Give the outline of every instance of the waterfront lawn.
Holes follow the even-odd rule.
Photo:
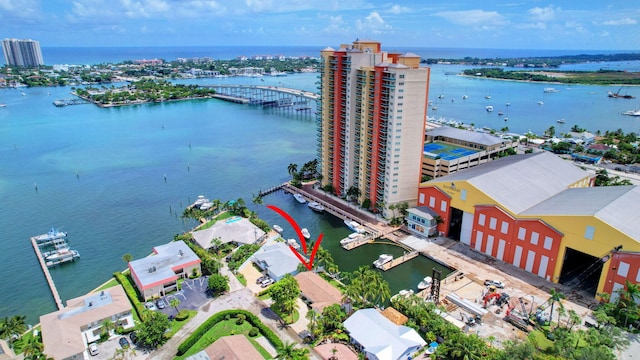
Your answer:
[[[236,216],[233,212],[229,211],[225,211],[214,217],[206,223],[199,228],[198,230],[203,230],[209,228],[214,225],[217,221],[222,220],[223,220]]]
[[[115,278],[113,278],[107,282],[97,289],[95,290],[98,291],[99,291],[107,289],[115,286],[119,284]]]
[[[170,322],[170,331],[164,335],[168,338],[170,338],[174,335],[192,318],[198,313],[197,310],[188,310],[184,309],[179,311],[183,312],[183,314],[185,312],[189,315],[183,320],[179,321],[174,319],[174,320]]]
[[[203,350],[211,344],[220,338],[226,336],[240,334],[244,334],[251,342],[258,351],[267,359],[272,358],[267,351],[248,335],[253,326],[252,326],[250,322],[245,320],[241,325],[236,324],[237,318],[230,318],[232,319],[220,321],[202,336],[184,355],[174,358],[178,360],[184,359],[198,352]]]

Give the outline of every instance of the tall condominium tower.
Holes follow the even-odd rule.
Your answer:
[[[44,65],[44,63],[40,47],[39,42],[34,40],[4,39],[2,42],[3,51],[5,60],[5,64],[12,66],[33,67]]]
[[[420,56],[410,53],[403,54],[382,52],[380,43],[375,41],[356,40],[353,44],[342,45],[336,50],[329,47],[321,51],[320,98],[318,117],[318,157],[323,176],[322,185],[331,185],[337,195],[358,194],[359,204],[369,200],[371,209],[382,209],[384,216],[388,216],[388,206],[406,201],[415,206],[421,174],[430,69],[420,66]]]

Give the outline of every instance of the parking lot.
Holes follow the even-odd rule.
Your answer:
[[[194,310],[198,310],[210,300],[214,297],[211,294],[207,289],[208,285],[208,276],[204,276],[194,279],[187,279],[181,283],[181,290],[174,292],[159,299],[155,303],[157,308],[159,303],[164,304],[164,309],[156,309],[171,317],[176,315],[177,313],[175,308],[171,306],[171,301],[176,298],[180,303],[177,307],[179,311],[183,309]]]
[[[90,355],[90,359],[101,360],[105,360],[113,358],[117,350],[122,348],[119,343],[120,338],[125,338],[131,343],[128,336],[116,336],[111,339],[105,342],[97,344],[99,353],[93,356]],[[133,352],[129,352],[127,359],[132,360],[139,360],[146,359],[149,353],[145,350],[138,347],[134,345],[133,348],[135,351],[135,356]]]

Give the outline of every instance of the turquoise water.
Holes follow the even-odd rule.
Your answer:
[[[69,87],[21,89],[0,89],[0,103],[8,104],[0,112],[0,260],[7,275],[0,285],[0,317],[23,313],[34,324],[40,314],[56,310],[29,240],[31,236],[45,233],[53,226],[69,233],[69,244],[82,255],[79,261],[51,270],[63,301],[83,294],[110,278],[110,274],[126,267],[121,257],[128,252],[137,258],[147,255],[153,246],[170,241],[175,234],[191,229],[194,224],[180,219],[181,210],[200,194],[225,201],[242,197],[250,207],[252,194],[288,180],[287,166],[291,163],[304,164],[316,155],[316,126],[313,117],[210,100],[187,101],[106,109],[85,105],[57,108],[51,104],[53,100],[71,97]],[[560,93],[542,94],[547,85],[473,79],[444,75],[444,71],[456,71],[455,67],[433,67],[430,97],[435,100],[439,92],[446,95],[435,113],[428,114],[496,128],[505,126],[504,121],[486,112],[484,95],[491,93],[494,107],[509,101],[512,105],[507,113],[510,131],[523,132],[530,130],[540,133],[550,125],[570,127],[575,124],[591,129],[639,131],[640,119],[623,116],[617,113],[638,107],[637,100],[607,99],[607,87],[583,86],[556,86]],[[402,254],[402,249],[388,245],[370,245],[346,253],[336,243],[348,234],[348,229],[338,220],[311,212],[306,206],[300,206],[287,195],[277,193],[267,197],[257,211],[270,223],[285,225],[284,221],[263,206],[273,204],[288,211],[315,236],[323,231],[326,244],[343,271],[352,271],[363,264],[369,266],[381,253]],[[430,275],[432,264],[422,257],[384,273],[394,291],[413,287],[426,275]],[[247,79],[209,79],[192,81],[198,83],[249,83],[283,86],[315,91],[316,74],[301,74],[281,78]],[[639,88],[628,88],[629,93],[640,97]],[[566,126],[555,123],[558,118],[566,118]],[[544,106],[536,105],[537,100],[544,100]],[[460,100],[465,93],[470,99]]]

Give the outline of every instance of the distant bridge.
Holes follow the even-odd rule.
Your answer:
[[[250,85],[200,85],[200,87],[212,89],[216,91],[216,97],[222,100],[238,103],[255,105],[259,105],[265,107],[270,107],[287,109],[291,109],[302,112],[309,113],[315,108],[316,101],[319,99],[319,95],[307,91],[289,88],[274,86]]]

